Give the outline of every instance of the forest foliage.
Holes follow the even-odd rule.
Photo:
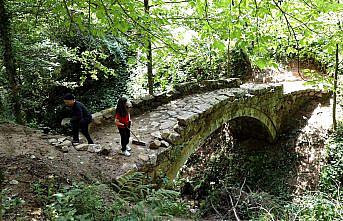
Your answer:
[[[151,42],[153,86],[155,92],[165,90],[182,81],[237,76],[243,78],[251,68],[262,71],[267,68],[278,68],[279,63],[286,64],[288,60],[296,59],[314,62],[326,73],[332,74],[334,70],[336,44],[341,48],[342,30],[340,20],[343,16],[343,8],[339,1],[308,0],[274,0],[270,1],[258,0],[186,0],[164,1],[160,0],[130,1],[118,0],[114,1],[102,0],[54,0],[38,1],[34,0],[14,1],[3,0],[9,16],[10,39],[15,60],[17,85],[21,106],[28,122],[43,118],[46,124],[51,124],[53,117],[47,117],[51,113],[58,114],[61,94],[71,90],[95,111],[114,105],[117,98],[122,94],[137,96],[147,92],[148,88],[146,65],[150,48],[146,45]],[[7,102],[11,96],[9,84],[10,74],[5,72],[4,62],[1,62],[0,75],[2,118],[9,118],[12,114],[12,102]],[[315,84],[328,79],[316,78]],[[333,86],[332,80],[326,86]],[[341,49],[338,57],[342,60]],[[338,68],[342,70],[342,62]]]

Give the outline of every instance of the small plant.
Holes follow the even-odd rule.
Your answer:
[[[342,185],[343,179],[343,136],[343,122],[338,123],[338,124],[336,133],[332,135],[328,145],[327,146],[327,153],[328,163],[324,168],[321,175],[320,184],[321,190],[328,193],[332,194],[334,197],[341,193],[339,190]]]
[[[332,198],[328,195],[322,192],[309,192],[301,196],[296,198],[291,202],[289,202],[282,207],[277,206],[278,209],[267,207],[259,207],[259,213],[254,216],[254,220],[314,220],[342,220],[343,218],[342,209],[341,196],[337,198]]]
[[[24,200],[16,196],[10,196],[10,190],[8,189],[3,189],[0,194],[1,203],[0,212],[0,218],[3,218],[1,217],[6,216],[6,213],[11,213],[9,212],[15,211],[21,207],[25,202]]]
[[[55,177],[50,177],[52,178],[41,180],[40,180],[32,185],[31,187],[32,189],[35,193],[37,197],[38,203],[42,205],[47,205],[49,202],[49,200],[53,194],[57,191],[58,187],[58,184],[54,178]]]

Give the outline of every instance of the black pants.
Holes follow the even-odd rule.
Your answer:
[[[88,142],[88,144],[93,144],[93,140],[91,138],[89,134],[88,127],[88,126],[92,120],[90,119],[84,119],[78,122],[72,121],[71,121],[73,136],[73,141],[79,142],[79,130],[80,128],[81,132],[86,138]]]
[[[124,151],[126,150],[126,147],[129,142],[130,134],[130,130],[127,128],[118,128],[121,138],[121,146],[122,146],[121,150]]]

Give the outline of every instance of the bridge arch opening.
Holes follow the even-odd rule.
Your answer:
[[[243,116],[232,119],[228,123],[228,129],[233,138],[238,140],[239,141],[243,141],[252,138],[260,140],[265,140],[270,141],[273,139],[272,135],[265,124],[264,124],[259,120],[255,118],[247,116]]]
[[[230,124],[235,125],[233,131],[238,137],[251,137],[252,135],[248,133],[249,129],[251,128],[255,130],[254,134],[255,138],[259,138],[267,140],[271,142],[275,140],[277,131],[273,121],[264,113],[256,109],[246,107],[248,108],[241,108],[238,110],[228,112],[224,112],[220,119],[214,121],[210,119],[205,120],[211,124],[207,124],[198,131],[197,134],[190,135],[186,134],[184,136],[190,138],[179,145],[174,146],[173,150],[172,157],[165,161],[160,159],[161,165],[155,169],[158,171],[163,171],[170,180],[172,180],[176,178],[179,171],[185,164],[189,158],[199,147],[205,143],[207,139],[226,123],[232,123]],[[211,116],[219,116],[215,114]]]
[[[265,124],[259,119],[253,117],[247,116],[240,116],[232,119],[222,125],[214,131],[210,133],[207,137],[202,140],[200,144],[195,147],[193,151],[187,158],[179,169],[186,165],[191,156],[200,150],[205,146],[209,145],[212,141],[214,137],[223,136],[222,141],[226,140],[224,146],[227,146],[229,148],[239,148],[248,145],[253,145],[247,149],[254,149],[254,150],[265,147],[263,146],[274,140],[272,131],[270,131],[266,124]],[[224,144],[222,143],[213,144],[212,142],[213,152],[217,151],[215,149]],[[177,171],[176,177],[180,171]]]

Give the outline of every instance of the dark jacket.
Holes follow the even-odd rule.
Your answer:
[[[76,100],[73,107],[72,108],[72,112],[73,116],[71,120],[71,121],[75,122],[88,121],[90,122],[92,120],[92,116],[90,112],[87,109],[81,102],[77,101]]]

